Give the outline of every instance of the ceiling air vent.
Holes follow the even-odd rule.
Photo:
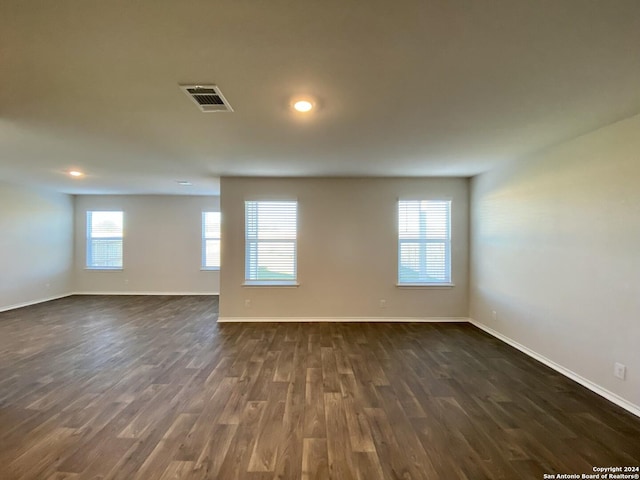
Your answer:
[[[195,102],[202,112],[232,112],[233,110],[216,85],[180,85],[181,90]]]

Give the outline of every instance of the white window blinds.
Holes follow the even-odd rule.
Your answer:
[[[220,212],[202,212],[202,268],[216,270],[220,268]]]
[[[108,269],[120,269],[123,265],[123,211],[87,211],[87,268]]]
[[[398,223],[399,227],[398,248],[398,263],[399,267],[398,284],[444,284],[451,283],[451,201],[400,200],[398,204]]]
[[[295,282],[297,275],[297,201],[245,201],[245,280],[271,283],[288,282]]]

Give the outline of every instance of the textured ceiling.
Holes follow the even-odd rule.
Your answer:
[[[336,176],[468,176],[640,112],[640,2],[636,0],[468,0],[343,1],[277,0],[165,1],[161,0],[57,1],[14,0],[0,2],[0,179],[74,193],[217,193],[219,175]],[[217,83],[235,112],[202,114],[177,84]],[[318,104],[315,112],[305,116],[292,112],[288,104],[295,95],[312,95]],[[80,180],[69,179],[64,172],[73,166],[88,173]],[[193,187],[179,187],[175,180],[190,180]]]

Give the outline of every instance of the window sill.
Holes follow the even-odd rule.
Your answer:
[[[218,267],[201,267],[200,271],[218,272],[220,271],[220,268]]]
[[[123,271],[123,267],[85,267],[85,270],[92,271],[111,271],[116,272]]]
[[[247,280],[241,285],[244,287],[274,287],[278,288],[283,287],[295,288],[300,285],[297,281],[293,281],[263,280]]]
[[[455,283],[398,283],[395,287],[402,288],[451,288],[455,287]]]

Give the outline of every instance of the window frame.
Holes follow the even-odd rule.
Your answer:
[[[397,252],[397,281],[396,286],[403,288],[444,288],[456,286],[453,282],[452,273],[453,256],[452,253],[452,220],[453,202],[451,198],[399,198],[396,204]],[[447,232],[446,238],[442,239],[429,239],[425,233],[418,238],[412,239],[402,238],[400,230],[400,209],[402,202],[421,202],[448,203]],[[444,244],[445,250],[445,261],[446,277],[444,281],[435,281],[431,282],[421,281],[402,281],[401,274],[402,261],[401,256],[403,244],[412,244],[410,243],[425,244]],[[425,265],[427,260],[425,256]]]
[[[85,215],[86,223],[86,237],[85,246],[86,250],[85,261],[85,270],[91,270],[98,271],[102,270],[107,271],[120,271],[124,269],[124,210],[87,210]],[[121,251],[120,266],[106,266],[96,265],[92,263],[94,255],[94,250],[92,241],[97,238],[104,240],[120,240],[121,244]],[[92,218],[94,213],[120,213],[122,218],[122,231],[120,236],[106,237],[93,237]]]
[[[298,279],[298,219],[299,203],[297,199],[274,199],[271,198],[267,199],[248,199],[244,201],[245,241],[244,249],[245,263],[244,281],[242,285],[246,287],[295,287],[299,286]],[[262,203],[292,203],[295,207],[295,235],[293,239],[289,238],[272,238],[266,239],[250,238],[248,224],[248,204],[253,203],[259,204]],[[250,244],[260,245],[260,243],[293,243],[293,279],[257,279],[249,278],[250,265],[249,248]],[[258,231],[256,226],[256,238],[258,235]]]
[[[216,211],[208,210],[206,211],[202,211],[201,218],[201,270],[206,271],[220,271],[221,255],[221,211]],[[218,241],[219,245],[218,252],[219,250],[218,266],[208,266],[206,263],[206,252],[207,242],[211,240]],[[206,223],[205,219],[207,214],[217,214],[219,215],[218,224],[219,228],[217,237],[213,236],[209,237],[206,236]]]

